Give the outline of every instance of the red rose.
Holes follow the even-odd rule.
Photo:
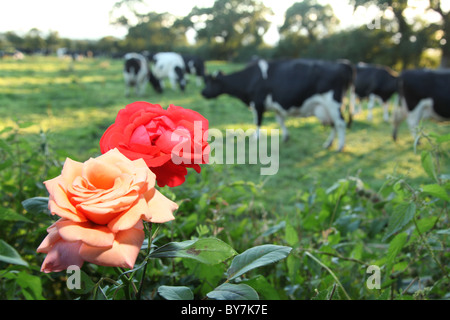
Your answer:
[[[208,163],[209,146],[207,140],[208,120],[195,111],[172,105],[166,110],[159,105],[139,101],[128,105],[123,109],[119,111],[115,121],[105,132],[100,141],[100,148],[102,153],[106,153],[108,150],[116,148],[129,159],[134,160],[142,158],[156,176],[158,186],[162,187],[166,185],[173,187],[180,185],[184,182],[187,172],[187,168],[193,168],[199,173],[201,169],[199,164]]]

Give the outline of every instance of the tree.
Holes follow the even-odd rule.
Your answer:
[[[143,51],[145,50],[154,52],[161,51],[174,50],[174,44],[177,44],[178,46],[187,45],[186,30],[181,24],[175,24],[176,20],[174,16],[168,13],[162,13],[150,12],[140,16],[140,23],[134,26],[129,27],[127,35],[125,39],[125,44],[128,50],[139,51]]]
[[[405,13],[406,9],[412,8],[408,0],[349,0],[354,7],[362,6],[375,5],[379,8],[381,13],[391,11],[395,18],[391,20],[392,44],[396,48],[392,52],[393,58],[399,65],[399,69],[404,69],[410,67],[417,67],[420,58],[425,49],[435,47],[435,40],[438,34],[442,51],[442,59],[441,66],[447,65],[450,60],[450,45],[446,38],[450,36],[450,19],[449,14],[444,12],[440,0],[429,0],[429,10],[433,10],[441,15],[443,21],[439,24],[431,24],[416,17],[412,22],[407,20]]]
[[[445,12],[442,5],[441,0],[429,0],[430,4],[429,3],[429,8],[434,11],[438,13],[441,17],[441,33],[438,37],[439,42],[442,53],[441,64],[439,65],[443,68],[450,67],[450,11]]]
[[[194,7],[191,12],[183,21],[185,27],[192,27],[197,33],[196,37],[197,41],[206,43],[215,48],[217,54],[216,58],[229,59],[236,57],[236,52],[242,47],[248,47],[257,48],[263,41],[263,37],[270,25],[266,18],[272,11],[261,3],[254,0],[216,0],[211,8],[202,8]]]
[[[113,25],[122,26],[128,28],[134,25],[144,22],[140,20],[144,17],[138,12],[141,11],[137,8],[141,5],[145,5],[143,0],[118,0],[113,6],[109,14],[110,18],[110,23]]]
[[[287,10],[285,14],[285,21],[279,30],[281,35],[294,34],[298,36],[304,35],[307,36],[311,43],[331,33],[335,27],[339,24],[339,21],[335,15],[331,6],[329,5],[320,5],[317,0],[303,0],[305,1],[295,3],[290,7]]]
[[[35,28],[33,28],[25,35],[23,45],[23,50],[28,53],[30,53],[38,51],[43,50],[46,46],[45,40],[42,38],[40,29]]]
[[[12,31],[8,31],[7,33],[6,31],[5,37],[7,41],[10,45],[16,49],[22,48],[24,44],[24,39]]]
[[[51,31],[47,36],[45,39],[47,51],[47,53],[56,52],[60,42],[59,33],[56,31]]]

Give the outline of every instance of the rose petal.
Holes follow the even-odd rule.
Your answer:
[[[62,179],[63,179],[65,184],[64,187],[72,183],[75,178],[76,177],[81,175],[83,164],[79,162],[73,160],[69,158],[66,158],[61,174]]]
[[[105,266],[128,268],[132,269],[134,265],[145,237],[145,233],[142,229],[132,228],[133,229],[124,230],[117,233],[112,248],[107,249],[103,248],[94,247],[84,244],[81,245],[80,250],[80,255],[84,260],[98,265]]]
[[[61,221],[56,223],[57,228],[60,235],[64,240],[69,242],[80,241],[87,244],[91,246],[100,247],[111,247],[113,243],[114,239],[114,235],[111,230],[104,226],[96,225],[90,222],[79,223],[75,223],[69,220]]]
[[[142,125],[141,125],[136,128],[131,136],[129,143],[132,144],[136,144],[145,146],[146,145],[151,145],[151,142],[148,134],[146,128]]]
[[[55,243],[61,239],[60,235],[59,234],[55,223],[48,227],[47,230],[48,234],[44,239],[39,246],[36,251],[39,253],[48,253]]]
[[[90,159],[84,163],[82,175],[84,177],[94,186],[99,189],[109,189],[113,187],[116,177],[120,176],[121,172],[116,166],[107,163],[98,159]]]
[[[73,211],[59,206],[54,200],[50,199],[49,200],[49,209],[52,215],[57,215],[63,218],[64,218],[77,222],[82,222],[87,221],[86,217],[80,211],[75,208]]]
[[[108,223],[108,227],[114,232],[116,232],[132,228],[142,217],[150,214],[146,199],[142,196],[130,209],[124,212],[119,216]]]
[[[46,273],[53,272],[59,272],[67,269],[70,265],[75,265],[81,268],[84,262],[79,253],[81,244],[81,242],[67,242],[60,240],[54,244],[50,250],[45,258],[41,267],[41,271]]]
[[[187,170],[185,166],[176,165],[171,161],[167,161],[164,165],[157,167],[152,167],[151,170],[156,174],[157,178],[157,185],[160,187],[168,186],[171,187],[175,187],[182,184],[185,180],[185,176],[187,175]]]
[[[86,220],[82,213],[78,212],[69,199],[66,191],[62,185],[64,182],[60,175],[59,177],[44,182],[50,195],[49,200],[49,209],[54,216],[54,214],[76,221],[81,222]]]
[[[149,217],[148,215],[143,218],[146,220],[155,223],[164,223],[175,219],[173,215],[173,212],[178,209],[178,205],[166,197],[157,190],[153,189],[146,194],[146,198],[148,202],[147,204],[151,214]]]

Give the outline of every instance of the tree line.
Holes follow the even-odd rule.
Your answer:
[[[284,22],[278,29],[279,41],[272,45],[265,43],[264,36],[269,31],[272,10],[259,0],[216,0],[211,7],[194,7],[186,17],[177,17],[169,13],[139,12],[138,6],[144,0],[118,0],[110,11],[111,24],[125,26],[128,32],[124,39],[107,36],[95,41],[63,39],[59,37],[57,32],[50,32],[45,38],[38,29],[32,29],[23,38],[11,31],[5,33],[0,39],[0,49],[16,48],[24,51],[54,53],[58,47],[66,47],[70,50],[90,51],[111,56],[120,56],[127,51],[175,51],[188,54],[196,54],[208,60],[247,61],[256,56],[267,58],[293,58],[298,57],[322,59],[347,59],[353,62],[361,61],[386,65],[398,70],[413,67],[448,67],[450,63],[450,15],[442,0],[347,0],[356,12],[376,7],[378,14],[374,19],[359,26],[343,29],[331,6],[318,0],[305,0],[293,3],[285,12]],[[431,22],[422,16],[410,14],[418,4],[422,6],[425,13],[434,14],[435,19]],[[188,34],[194,35],[195,42],[190,42]]]

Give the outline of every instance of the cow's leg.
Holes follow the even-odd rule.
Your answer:
[[[337,149],[338,151],[342,151],[345,145],[345,143],[346,125],[341,113],[340,114],[340,110],[338,110],[336,118],[334,121],[335,125],[334,127],[336,131],[338,138],[338,145]]]
[[[346,124],[341,112],[341,107],[342,103],[335,101],[333,97],[333,92],[331,91],[324,94],[317,98],[313,103],[317,104],[314,109],[314,113],[317,118],[324,124],[328,124],[332,126],[332,131],[323,146],[328,149],[332,144],[337,133],[338,141],[337,150],[342,151],[344,147],[345,143],[345,138]]]
[[[177,82],[177,75],[175,71],[176,70],[170,70],[170,72],[168,74],[169,81],[171,86],[172,90],[176,90]]]
[[[262,104],[255,104],[255,102],[250,102],[250,104],[249,104],[252,111],[253,112],[254,120],[256,127],[255,135],[256,139],[259,139],[260,135],[260,130],[262,123],[264,107]]]
[[[288,130],[285,124],[285,118],[283,114],[279,112],[276,112],[276,118],[282,130],[282,138],[283,142],[285,142],[289,140],[289,135]]]
[[[341,104],[333,99],[331,95],[329,95],[327,100],[328,100],[326,105],[333,127],[332,133],[330,135],[329,139],[333,138],[334,141],[334,136],[336,133],[338,140],[337,151],[342,151],[345,145],[346,124],[341,112]],[[329,142],[331,141],[326,141]]]
[[[383,102],[383,119],[385,122],[389,122],[389,100]]]
[[[375,95],[371,94],[369,96],[369,100],[367,106],[368,111],[367,120],[372,121],[373,119],[373,110],[375,103],[376,98]]]
[[[407,118],[408,127],[409,127],[411,134],[414,139],[416,139],[418,134],[417,130],[420,122],[422,118],[427,117],[426,115],[428,115],[428,111],[432,109],[433,103],[432,99],[422,99],[418,104],[414,110],[409,112]]]
[[[397,139],[398,131],[401,122],[406,118],[407,112],[406,102],[403,97],[401,103],[394,106],[393,119],[393,129],[392,136],[394,141],[398,140]]]
[[[137,81],[136,86],[137,94],[140,96],[144,96],[147,82],[145,77],[138,79],[138,83]]]
[[[327,139],[323,145],[324,148],[327,149],[331,147],[334,141],[336,134],[336,129],[333,125],[332,127],[332,131],[331,129],[330,134]]]
[[[186,81],[185,77],[184,72],[180,67],[175,67],[176,81],[177,81],[181,91],[184,91],[186,86]]]

